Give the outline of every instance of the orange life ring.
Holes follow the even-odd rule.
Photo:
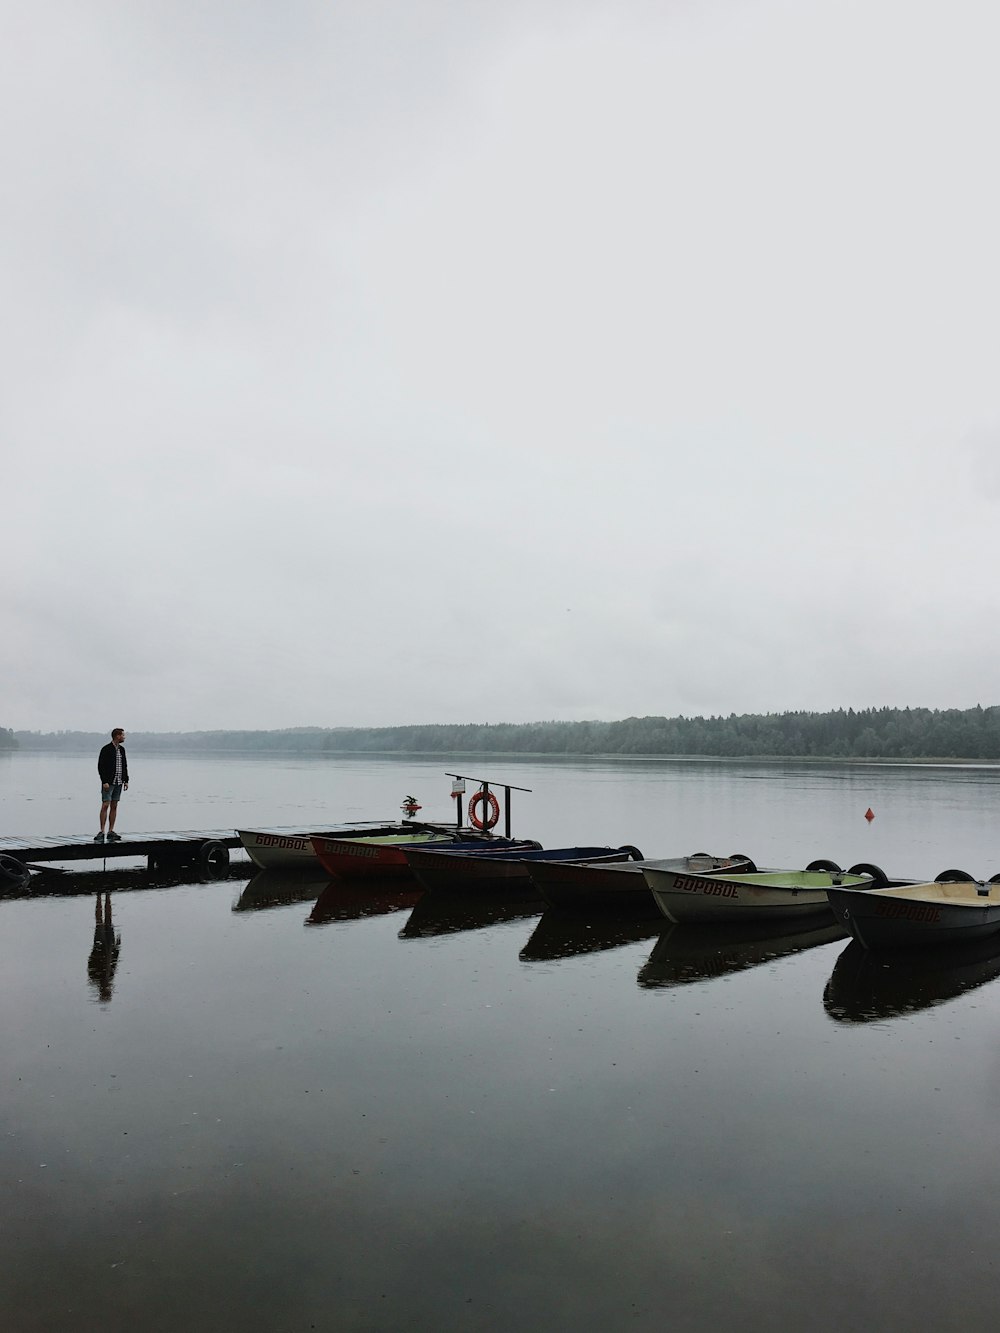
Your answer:
[[[468,817],[473,826],[480,830],[490,830],[497,824],[500,813],[500,804],[492,791],[479,790],[470,800],[468,808]],[[489,812],[483,820],[479,817],[478,808],[481,804],[488,804]]]

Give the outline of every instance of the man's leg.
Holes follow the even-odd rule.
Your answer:
[[[102,801],[100,813],[100,831],[104,834],[110,808],[110,801]],[[111,827],[113,827],[113,815],[112,822]]]
[[[114,830],[117,810],[117,802],[109,802],[108,829],[109,834]]]

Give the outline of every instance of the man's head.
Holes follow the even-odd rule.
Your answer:
[[[121,728],[116,728],[112,730],[111,736],[113,743],[120,744],[125,738],[125,731]]]

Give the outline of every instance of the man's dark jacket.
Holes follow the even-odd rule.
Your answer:
[[[114,782],[116,762],[114,743],[110,742],[100,750],[98,762],[98,769],[102,784]],[[124,745],[118,746],[122,761],[122,783],[127,784],[129,780],[126,754]]]

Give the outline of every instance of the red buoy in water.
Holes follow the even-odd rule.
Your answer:
[[[864,818],[870,823],[875,817],[873,810],[870,807],[866,810]]]

